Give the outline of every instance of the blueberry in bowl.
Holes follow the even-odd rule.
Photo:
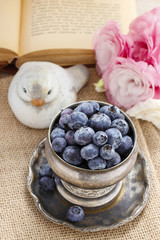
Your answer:
[[[133,167],[137,157],[137,150],[136,131],[132,121],[124,112],[117,107],[104,102],[87,100],[87,101],[77,102],[67,107],[58,113],[51,122],[48,132],[48,135],[45,144],[45,153],[48,161],[55,174],[59,177],[66,187],[68,184],[84,191],[84,189],[103,189],[115,185],[128,175]],[[66,124],[62,124],[62,116],[63,118],[63,122]],[[74,204],[77,203],[75,200]]]

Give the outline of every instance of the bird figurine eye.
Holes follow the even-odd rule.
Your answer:
[[[24,93],[28,93],[27,92],[26,88],[23,88]]]
[[[47,95],[51,94],[52,90],[49,90],[47,94],[49,94]]]

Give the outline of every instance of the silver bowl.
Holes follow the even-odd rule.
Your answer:
[[[48,132],[48,135],[45,144],[45,151],[46,157],[51,167],[57,176],[55,178],[56,185],[58,190],[63,197],[74,204],[78,204],[85,207],[97,207],[106,204],[108,204],[116,198],[120,192],[122,186],[123,180],[128,174],[134,166],[137,156],[138,151],[137,144],[136,130],[130,118],[122,111],[121,111],[125,116],[125,118],[128,123],[131,130],[133,134],[133,138],[134,144],[132,151],[130,153],[122,162],[115,166],[107,169],[101,170],[94,170],[85,169],[71,165],[66,162],[60,157],[58,156],[52,148],[50,136],[53,127],[60,115],[61,110],[54,118],[51,122]],[[80,101],[66,107],[74,109],[78,105],[85,101]],[[101,106],[110,105],[110,104],[103,102],[97,101]]]

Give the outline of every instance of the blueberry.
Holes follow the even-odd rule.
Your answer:
[[[116,119],[112,121],[111,126],[111,127],[116,128],[121,132],[122,136],[124,136],[128,133],[129,129],[129,126],[127,122],[123,119]]]
[[[100,131],[96,132],[93,136],[93,143],[98,146],[102,146],[107,143],[108,139],[108,137],[106,133],[102,131]]]
[[[67,146],[64,151],[63,154],[63,159],[67,162],[71,164],[76,166],[80,165],[83,161],[83,160],[80,153],[80,148],[77,146]]]
[[[41,189],[45,191],[52,191],[54,188],[54,182],[53,178],[46,176],[45,176],[41,178],[39,182],[40,184]]]
[[[109,160],[106,161],[106,165],[108,169],[109,168],[118,164],[121,162],[121,158],[119,154],[116,152],[114,157]]]
[[[76,143],[74,137],[74,133],[76,133],[72,130],[70,130],[66,132],[65,136],[66,142],[67,140],[68,145],[75,145]]]
[[[118,129],[114,128],[109,128],[111,129],[108,129],[104,132],[106,133],[108,137],[108,141],[107,143],[113,146],[114,149],[118,148],[121,143],[122,139],[122,135],[120,131]]]
[[[117,119],[115,118],[119,118],[120,114],[120,109],[117,107],[113,105],[111,106],[109,106],[108,109],[109,116],[111,119],[112,120]]]
[[[80,127],[85,126],[86,126],[88,122],[88,118],[84,113],[80,112],[76,111],[78,112],[74,112],[70,114],[70,119],[68,123],[68,126],[73,130],[78,130]]]
[[[86,160],[92,159],[98,156],[99,154],[99,148],[95,145],[91,143],[91,144],[88,145],[83,147],[81,150],[81,154],[82,158],[84,158]]]
[[[131,137],[127,135],[123,137],[122,140],[121,144],[120,145],[116,150],[119,154],[123,156],[127,156],[131,151],[133,147],[133,141]]]
[[[106,160],[105,160],[100,157],[97,157],[88,161],[88,167],[92,170],[99,170],[107,168],[106,167]]]
[[[112,145],[108,144],[105,145],[100,148],[100,155],[103,159],[108,160],[114,157],[115,153],[116,153],[114,147],[113,149]]]
[[[103,131],[109,128],[111,124],[111,120],[110,119],[106,114],[102,113],[96,113],[92,115],[89,121],[88,125],[96,131]]]
[[[40,167],[39,174],[42,178],[42,176],[47,176],[51,177],[53,174],[54,173],[51,167],[50,167],[49,163],[43,163]]]
[[[117,107],[113,105],[111,106],[109,106],[108,110],[110,118],[112,119],[110,120],[113,120],[117,118],[119,118],[120,113],[120,109]]]
[[[60,127],[64,129],[68,127],[68,123],[70,119],[70,114],[65,114],[61,116],[59,120],[59,123]]]
[[[104,114],[108,115],[108,110],[109,106],[102,106],[99,110],[100,113],[104,113]]]
[[[73,111],[73,109],[67,108],[61,111],[61,116],[67,114],[71,114]]]
[[[52,143],[52,147],[54,151],[58,153],[62,152],[65,148],[67,144],[66,140],[64,138],[60,137],[53,139]]]
[[[89,117],[94,114],[92,113],[94,112],[93,109],[93,107],[91,103],[87,102],[84,102],[80,104],[73,110],[75,111],[84,112],[82,113],[87,114],[85,115]]]
[[[123,113],[120,113],[120,114],[118,118],[120,119],[124,119],[125,121],[125,117]]]
[[[67,214],[67,216],[66,214],[68,220],[72,222],[78,222],[82,221],[82,220],[84,217],[84,213],[83,209],[79,206],[72,206],[68,209]]]
[[[52,140],[58,137],[65,137],[65,131],[63,129],[56,127],[58,128],[53,129],[51,133],[51,140]]]
[[[77,144],[81,145],[85,145],[91,143],[92,141],[93,136],[95,133],[93,129],[89,127],[85,127],[87,126],[83,127],[82,127],[75,132],[74,137],[75,140]]]
[[[112,120],[119,118],[119,117],[121,113],[120,114],[120,109],[117,107],[113,105],[109,106],[104,106],[100,108],[100,112],[102,112],[108,115],[111,119]]]
[[[99,111],[100,107],[99,103],[95,102],[96,101],[92,101],[90,102],[93,108],[93,113],[95,113]]]

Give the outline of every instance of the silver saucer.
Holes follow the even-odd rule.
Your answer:
[[[66,217],[67,210],[72,204],[60,195],[56,188],[51,192],[46,192],[41,189],[39,183],[39,170],[42,163],[47,162],[45,155],[44,147],[45,143],[45,139],[43,139],[35,148],[29,163],[29,170],[27,180],[27,186],[30,193],[33,198],[38,209],[46,218],[53,222],[81,231],[90,232],[102,230],[106,229],[112,229],[120,226],[133,220],[137,216],[139,215],[144,208],[147,202],[149,194],[150,187],[149,172],[149,167],[147,162],[142,153],[139,151],[136,162],[133,168],[127,176],[123,179],[122,183],[122,187],[120,192],[114,200],[108,205],[103,205],[102,207],[94,208],[84,208],[85,215],[84,219],[80,222],[76,223],[70,223]]]

